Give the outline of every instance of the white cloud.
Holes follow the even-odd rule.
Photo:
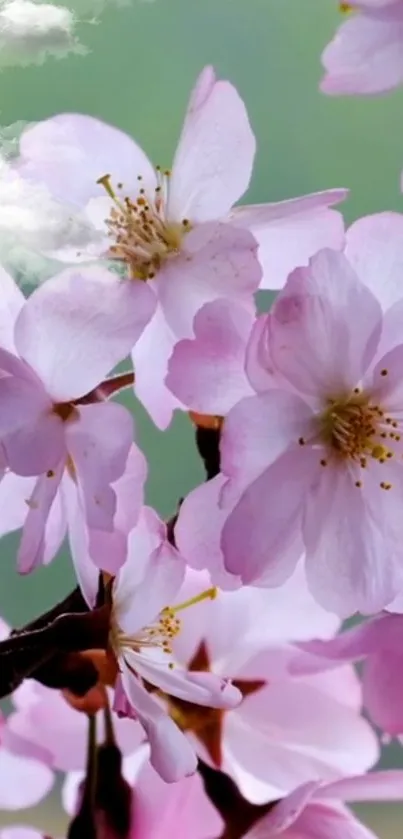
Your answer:
[[[94,241],[93,227],[89,225],[85,218],[79,215],[67,205],[57,202],[43,185],[26,181],[12,168],[5,158],[0,156],[0,261],[14,272],[18,272],[27,284],[35,284],[51,274],[50,262],[42,253],[52,253],[55,249],[66,248],[78,251],[89,242]]]
[[[0,68],[17,64],[27,65],[34,62],[41,63],[48,54],[61,57],[71,52],[81,52],[85,51],[76,38],[75,31],[77,20],[76,16],[72,10],[64,6],[60,6],[49,3],[38,3],[31,0],[0,0]]]

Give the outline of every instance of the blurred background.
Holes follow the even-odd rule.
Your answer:
[[[36,121],[62,111],[78,111],[100,117],[133,135],[155,161],[169,167],[191,87],[204,64],[213,63],[219,76],[232,80],[245,100],[258,141],[258,155],[248,202],[274,201],[329,187],[349,187],[352,195],[344,207],[347,223],[359,216],[386,209],[403,210],[398,178],[403,167],[403,90],[378,99],[330,99],[319,93],[318,84],[321,75],[320,54],[341,19],[336,0],[147,0],[74,0],[70,6],[87,19],[76,27],[79,39],[86,48],[59,59],[49,55],[38,65],[14,66],[10,57],[0,73],[0,132],[12,139],[15,123]],[[165,435],[153,428],[141,408],[135,406],[139,440],[149,460],[148,500],[165,516],[173,512],[178,499],[201,479],[201,468],[194,451],[192,430],[187,420],[178,417]],[[67,554],[47,569],[38,571],[27,579],[17,577],[14,568],[16,538],[5,538],[1,544],[0,587],[0,612],[14,627],[27,621],[65,595],[74,582]],[[382,839],[402,839],[403,805],[360,807],[360,814]],[[25,811],[20,818],[61,836],[64,822],[57,792],[33,814]],[[384,764],[403,768],[403,748],[395,744],[385,750]],[[0,813],[0,825],[13,821],[9,814]]]

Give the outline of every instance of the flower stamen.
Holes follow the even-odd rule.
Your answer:
[[[125,262],[129,266],[131,278],[146,281],[152,279],[165,261],[172,256],[180,252],[184,235],[192,228],[188,219],[184,219],[180,222],[169,221],[166,217],[166,208],[168,203],[170,171],[157,166],[155,171],[157,183],[152,194],[148,194],[140,174],[137,179],[141,185],[136,198],[126,197],[120,198],[112,185],[110,175],[106,174],[98,179],[97,183],[102,186],[113,203],[106,225],[113,242],[109,250],[109,257]]]

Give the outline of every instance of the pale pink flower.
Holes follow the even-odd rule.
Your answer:
[[[133,800],[131,829],[128,839],[163,839],[173,836],[177,839],[208,839],[221,835],[223,823],[221,818],[205,794],[201,778],[197,773],[187,778],[183,778],[174,784],[168,784],[163,781],[147,760],[147,752],[142,751],[123,761],[122,771],[126,781],[133,787]],[[70,815],[75,815],[79,793],[79,784],[82,779],[77,773],[72,773],[66,777],[63,789],[63,799],[64,807]]]
[[[126,134],[92,117],[64,113],[26,129],[21,138],[18,171],[23,177],[46,184],[55,199],[75,205],[94,226],[94,242],[79,253],[67,248],[52,254],[68,261],[110,255],[125,262],[136,285],[146,281],[155,294],[157,310],[133,353],[136,375],[136,393],[160,427],[167,427],[177,402],[163,385],[167,363],[177,338],[191,337],[193,317],[203,304],[222,296],[250,305],[262,275],[255,255],[258,242],[265,287],[282,287],[290,270],[304,263],[320,246],[341,247],[343,243],[343,222],[339,213],[328,208],[346,197],[346,190],[332,190],[276,204],[231,208],[249,186],[255,151],[255,140],[242,99],[230,82],[217,80],[213,68],[205,67],[192,91],[171,172],[156,169],[139,146]]]
[[[308,641],[300,645],[305,652],[295,658],[291,665],[291,670],[296,673],[319,672],[331,667],[339,666],[340,662],[350,662],[364,660],[362,671],[363,689],[363,699],[370,717],[379,728],[391,736],[403,735],[403,712],[402,708],[403,668],[402,640],[403,634],[403,614],[390,614],[385,612],[373,619],[347,630],[333,639]]]
[[[11,278],[3,272],[0,287],[0,440],[5,463],[9,470],[0,488],[3,515],[1,533],[25,525],[18,560],[19,570],[26,573],[36,565],[50,560],[58,550],[66,530],[66,515],[73,524],[76,543],[84,538],[79,531],[87,530],[90,553],[97,556],[104,568],[113,535],[115,518],[119,517],[115,486],[126,470],[132,485],[133,503],[128,531],[135,522],[142,500],[145,466],[141,453],[132,445],[133,421],[128,411],[122,406],[111,402],[86,403],[83,397],[99,385],[103,378],[130,350],[134,333],[142,328],[139,312],[127,304],[127,287],[105,269],[92,268],[65,271],[38,289],[26,301]],[[118,550],[111,553],[107,570],[116,571],[124,559],[125,551],[122,539]],[[100,532],[105,533],[105,542],[100,544]]]
[[[185,572],[185,561],[167,540],[166,527],[150,508],[144,508],[138,524],[130,534],[127,561],[113,581],[110,644],[118,662],[120,673],[115,695],[115,709],[127,713],[126,697],[145,731],[151,748],[151,763],[165,781],[172,782],[195,771],[197,760],[190,744],[159,702],[144,687],[143,681],[182,700],[204,706],[226,709],[236,706],[242,697],[238,690],[226,679],[203,672],[190,673],[175,666],[171,656],[171,640],[181,631],[181,620],[178,616],[186,607],[215,594],[212,589],[197,595],[192,601],[171,606],[182,584]]]
[[[6,724],[5,718],[1,715],[0,720],[0,773],[2,781],[0,787],[0,810],[18,810],[33,806],[46,796],[52,787],[53,783],[53,774],[49,768],[41,762],[33,758],[15,754],[3,743]]]
[[[74,773],[82,779],[85,773],[88,732],[88,720],[85,714],[74,709],[64,698],[60,691],[48,688],[34,681],[27,680],[12,694],[13,709],[7,719],[4,735],[5,743],[9,751],[18,756],[41,762],[45,766],[50,768],[52,776],[55,771]],[[117,744],[125,759],[138,752],[144,741],[144,735],[140,725],[132,720],[121,719],[112,711],[112,720]],[[105,739],[104,716],[100,710],[96,715],[97,740],[101,744]],[[108,690],[109,698],[112,699],[112,690]]]
[[[403,0],[350,0],[351,13],[338,29],[334,38],[325,49],[321,58],[326,73],[321,83],[321,91],[331,95],[376,94],[387,91],[403,83]]]
[[[94,606],[99,584],[99,569],[115,575],[126,559],[128,534],[137,522],[143,503],[143,488],[147,473],[147,465],[144,456],[136,445],[132,443],[123,475],[110,486],[117,499],[112,531],[107,531],[89,527],[84,512],[80,491],[76,481],[69,470],[65,469],[46,518],[42,523],[38,540],[33,539],[28,516],[28,503],[35,489],[36,478],[22,477],[8,472],[0,483],[0,537],[10,532],[23,528],[22,536],[17,555],[17,567],[20,573],[26,573],[39,565],[47,565],[54,559],[67,533],[75,572],[83,594],[90,606]]]
[[[344,806],[345,802],[401,801],[403,797],[403,771],[386,770],[343,779],[330,783],[309,782],[297,788],[281,801],[252,827],[245,835],[245,839],[273,839],[278,836],[288,839],[353,839],[376,839],[376,835],[361,823],[349,809]]]
[[[34,806],[46,796],[53,786],[53,774],[48,765],[40,760],[34,755],[14,753],[7,742],[7,727],[8,721],[0,712],[0,810],[17,810]],[[9,633],[9,627],[0,617],[0,640],[5,639]]]
[[[221,442],[221,475],[194,491],[182,506],[177,526],[178,544],[194,567],[200,567],[202,551],[210,568],[223,552],[225,569],[246,584],[280,585],[291,572],[305,545],[308,582],[316,598],[326,607],[346,617],[356,611],[375,612],[391,602],[403,588],[403,564],[401,560],[403,471],[399,465],[402,448],[399,431],[403,408],[400,381],[403,345],[400,327],[402,304],[399,300],[382,315],[379,302],[356,275],[344,255],[326,250],[311,259],[310,268],[294,271],[270,314],[259,318],[249,341],[246,369],[256,394],[239,401],[224,420]],[[222,530],[220,546],[214,555],[205,548]],[[391,261],[396,256],[392,245]]]
[[[231,710],[214,710],[196,706],[194,698],[182,704],[168,684],[163,687],[172,716],[187,734],[192,745],[203,760],[230,775],[246,798],[255,803],[273,800],[291,791],[297,785],[313,778],[330,780],[346,774],[364,771],[377,760],[379,751],[376,737],[368,723],[360,716],[361,694],[359,682],[352,668],[346,666],[319,675],[295,677],[288,672],[288,663],[297,653],[292,641],[318,634],[326,639],[338,628],[339,620],[316,604],[307,588],[302,566],[281,589],[274,591],[243,588],[234,592],[219,592],[214,600],[205,600],[182,614],[183,630],[172,641],[173,661],[188,668],[189,676],[201,668],[223,680],[230,679],[243,695],[243,703]],[[177,595],[177,599],[190,598],[208,584],[208,575],[188,571],[184,584]]]

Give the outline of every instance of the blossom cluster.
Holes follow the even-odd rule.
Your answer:
[[[64,602],[19,631],[1,624],[0,695],[11,695],[12,713],[0,721],[0,805],[13,811],[32,805],[49,793],[57,772],[64,772],[63,805],[71,817],[68,839],[155,839],[159,835],[203,839],[213,836],[356,839],[372,838],[344,802],[403,799],[403,771],[377,771],[381,733],[403,739],[402,674],[403,601],[402,520],[403,486],[403,215],[385,212],[357,220],[346,230],[339,208],[348,190],[337,188],[278,203],[238,206],[252,176],[256,142],[243,101],[234,86],[206,66],[193,88],[171,169],[154,166],[140,146],[120,130],[89,116],[64,113],[25,128],[17,157],[7,169],[8,184],[23,183],[27,194],[44,189],[75,236],[32,242],[43,255],[59,261],[61,270],[27,296],[3,267],[0,276],[0,536],[20,529],[16,568],[24,575],[54,561],[67,538],[78,587]],[[129,405],[117,399],[123,391],[136,397],[162,432],[181,411],[195,427],[197,448],[206,466],[206,480],[184,497],[168,522],[146,503],[147,457],[138,444]],[[366,0],[341,32],[352,34],[368,13],[372,26],[390,18],[392,3]],[[2,839],[38,839],[36,830],[15,826],[1,832]],[[326,90],[336,92],[333,57],[341,51],[328,47]],[[261,312],[259,290],[279,291],[271,310]],[[358,626],[340,632],[342,619],[358,614],[366,617]],[[362,680],[352,665],[364,659]]]

